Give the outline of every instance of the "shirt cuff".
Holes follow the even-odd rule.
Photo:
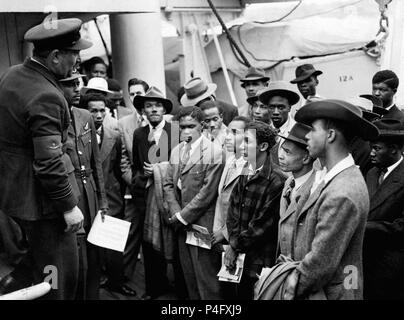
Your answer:
[[[176,212],[178,213],[175,213],[176,218],[183,224],[186,225],[188,225],[188,222],[187,222],[181,217],[180,212]]]

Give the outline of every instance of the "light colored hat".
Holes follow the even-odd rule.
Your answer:
[[[181,98],[181,106],[195,106],[199,102],[204,99],[212,95],[216,91],[217,85],[213,83],[207,83],[199,77],[197,77],[190,80],[184,85],[185,93]]]
[[[87,85],[81,89],[81,94],[84,95],[90,90],[93,90],[98,91],[105,94],[107,98],[111,98],[115,92],[108,90],[108,84],[107,82],[104,78],[96,77],[90,79]]]
[[[274,81],[269,84],[267,88],[261,92],[259,96],[259,100],[266,105],[268,105],[270,99],[275,96],[280,96],[286,98],[289,102],[291,106],[295,104],[299,101],[300,98],[298,94],[294,91],[294,87],[289,83],[285,81]]]

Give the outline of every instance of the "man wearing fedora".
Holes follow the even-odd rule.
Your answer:
[[[279,163],[278,157],[279,147],[282,142],[282,138],[279,136],[286,136],[293,126],[295,122],[290,113],[292,106],[298,102],[300,98],[291,85],[285,81],[274,81],[269,84],[268,88],[261,92],[258,99],[266,106],[268,107],[269,112],[272,123],[279,135],[276,140],[276,144],[271,151],[272,161],[277,164]]]
[[[214,94],[216,90],[217,85],[213,83],[207,83],[199,77],[197,77],[190,80],[184,85],[185,93],[182,97],[180,102],[182,106],[196,106],[200,107],[204,101],[216,101],[216,103],[220,105],[223,112],[223,123],[227,126],[238,113],[237,107],[220,100],[217,100]]]
[[[353,136],[358,135],[365,139],[375,139],[378,135],[378,130],[374,125],[363,118],[361,109],[345,101],[329,99],[310,103],[302,107],[296,114],[296,121],[311,126],[311,130],[306,136],[310,157],[318,158],[324,167],[325,174],[319,181],[315,181],[310,191],[310,195],[304,205],[297,210],[293,242],[290,247],[294,249],[294,260],[300,261],[297,267],[298,282],[295,295],[296,299],[304,299],[316,292],[323,291],[325,298],[329,300],[350,299],[362,299],[363,293],[362,247],[367,215],[369,208],[369,196],[365,181],[349,152],[349,143]]]
[[[258,91],[264,89],[268,86],[268,81],[271,79],[265,75],[265,71],[261,69],[253,67],[249,67],[246,74],[244,78],[240,79],[241,85],[246,91],[247,98],[247,103],[239,107],[238,110],[239,115],[247,117],[250,117],[251,110],[252,104],[248,100],[250,98],[255,97]]]
[[[105,187],[102,169],[102,165],[97,142],[97,132],[91,114],[85,109],[78,108],[80,99],[83,106],[87,105],[87,99],[91,93],[81,97],[79,89],[81,74],[73,73],[70,77],[59,80],[70,109],[70,116],[72,120],[68,129],[68,137],[66,145],[66,151],[72,162],[77,183],[81,196],[79,200],[78,206],[84,214],[84,220],[83,229],[78,232],[77,236],[80,249],[80,272],[79,285],[76,299],[82,300],[97,300],[99,297],[99,281],[101,276],[99,247],[96,246],[86,241],[86,236],[89,232],[93,221],[99,209],[104,213],[108,213],[108,204],[105,192]],[[101,93],[97,93],[101,98],[106,99]]]
[[[135,239],[134,246],[138,254],[141,244],[144,258],[146,291],[143,298],[147,299],[151,298],[153,299],[164,293],[168,286],[167,271],[167,266],[164,257],[157,252],[150,243],[143,241],[143,230],[149,187],[153,182],[153,168],[154,164],[162,162],[168,162],[170,158],[171,150],[175,145],[175,137],[171,136],[171,124],[164,120],[164,114],[171,113],[173,105],[171,101],[165,98],[163,94],[158,88],[151,86],[144,96],[140,95],[135,96],[133,103],[135,105],[142,106],[141,112],[146,116],[149,123],[147,126],[137,128],[134,132],[133,136],[132,155],[133,159],[131,191],[136,214],[135,213],[136,220],[132,220],[131,231]]]
[[[394,100],[394,95],[396,94],[399,83],[399,79],[393,71],[389,70],[381,70],[374,75],[372,79],[372,94],[376,97],[382,100],[382,107],[389,112],[383,114],[383,118],[392,118],[404,122],[404,113],[395,105]]]
[[[109,102],[109,109],[113,117],[118,120],[126,116],[131,114],[133,111],[125,106],[125,103],[123,97],[123,93],[122,88],[120,84],[116,79],[110,78],[108,79],[107,80],[108,86],[108,90],[112,91],[113,93],[111,98]]]
[[[404,163],[401,151],[404,145],[404,124],[398,120],[383,118],[373,123],[379,130],[380,134],[378,138],[371,142],[371,160],[375,167],[368,172],[366,179],[370,197],[370,208],[365,232],[364,245],[364,299],[404,299],[404,291],[403,287],[404,279],[403,271],[404,265]]]
[[[317,77],[323,73],[322,71],[316,70],[312,64],[304,64],[297,67],[295,71],[295,79],[289,81],[293,84],[297,84],[298,89],[301,94],[305,100],[301,104],[302,106],[309,102],[315,101],[323,98],[317,94],[317,86],[319,82]]]
[[[28,244],[34,282],[41,283],[47,275],[46,267],[51,265],[57,268],[57,289],[52,289],[45,297],[49,299],[73,299],[76,291],[78,272],[78,252],[75,232],[81,228],[83,223],[83,214],[77,206],[79,199],[78,187],[74,177],[74,169],[70,159],[65,152],[65,146],[70,118],[69,109],[58,80],[70,76],[79,55],[79,51],[90,47],[92,44],[80,38],[80,28],[83,22],[79,19],[74,18],[51,21],[57,24],[58,28],[49,28],[44,22],[25,32],[24,39],[34,44],[33,58],[27,58],[23,64],[11,67],[0,79],[0,166],[2,170],[2,176],[0,180],[0,210],[17,221],[26,236]]]
[[[278,236],[279,249],[279,253],[292,259],[295,260],[294,253],[294,249],[292,246],[295,229],[296,212],[307,200],[310,194],[310,190],[314,182],[316,171],[312,169],[314,160],[310,155],[307,149],[307,143],[306,136],[311,129],[310,127],[301,123],[296,123],[287,136],[283,136],[284,141],[281,145],[279,153],[279,165],[281,170],[285,172],[290,172],[293,174],[286,181],[282,193],[280,204],[280,216]]]

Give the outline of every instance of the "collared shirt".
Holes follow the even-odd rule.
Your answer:
[[[217,132],[217,134],[213,134],[207,129],[203,130],[203,133],[208,139],[221,147],[223,147],[225,140],[225,139],[227,132],[227,125],[226,127],[223,123],[221,127]]]
[[[158,144],[163,131],[163,129],[165,125],[165,120],[162,120],[154,129],[150,123],[149,122],[149,127],[150,131],[153,135],[154,141]]]
[[[258,168],[254,170],[251,164],[252,163],[248,164],[248,179],[250,179],[262,170],[263,166],[262,164],[259,168]]]
[[[299,191],[300,187],[307,181],[313,172],[313,169],[304,175],[298,178],[294,179],[295,181],[295,185],[293,189],[292,188],[291,197],[289,198],[293,199],[298,191]]]
[[[399,160],[395,163],[387,168],[387,172],[385,174],[383,178],[384,181],[390,173],[398,166],[399,166],[402,161],[403,161],[403,157],[401,155],[400,160]]]
[[[97,129],[96,130],[96,136],[98,145],[100,145],[102,140],[102,126],[101,126]]]
[[[389,106],[384,109],[388,111],[395,105],[395,104],[393,101],[392,104]]]

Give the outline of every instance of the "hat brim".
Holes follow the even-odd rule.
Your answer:
[[[81,78],[85,77],[87,75],[79,74],[73,74],[73,75],[69,77],[64,79],[60,79],[59,82],[66,82]]]
[[[195,98],[191,99],[188,98],[186,94],[185,94],[182,96],[180,101],[182,106],[186,107],[189,106],[194,106],[199,102],[204,99],[210,96],[216,91],[217,87],[217,85],[213,83],[208,83],[207,86],[208,88],[206,92],[205,92],[201,95]]]
[[[84,95],[88,93],[88,91],[92,90],[97,91],[106,95],[107,98],[110,99],[113,97],[114,93],[114,92],[108,90],[104,90],[95,88],[87,87],[83,87],[81,90],[81,94]]]
[[[64,47],[63,49],[70,50],[84,50],[89,48],[92,47],[93,43],[84,39],[80,38],[74,45],[68,47]]]
[[[263,103],[267,105],[268,105],[270,99],[275,96],[279,96],[287,98],[291,106],[296,104],[300,99],[299,95],[295,92],[285,89],[267,89],[269,90],[265,91],[259,95],[259,100]]]
[[[288,137],[281,135],[278,134],[278,136],[286,140],[288,140],[298,144],[304,147],[306,147],[308,146],[307,141],[304,140],[296,137],[292,135],[286,136]]]
[[[240,82],[242,82],[241,86],[244,87],[245,87],[245,82],[253,81],[257,81],[260,80],[266,82],[270,80],[270,78],[265,76],[266,77],[252,77],[240,79]]]
[[[307,104],[298,110],[295,116],[295,121],[311,126],[313,122],[318,119],[330,119],[342,121],[349,123],[353,131],[359,136],[368,141],[377,139],[379,132],[376,126],[342,105],[340,103],[338,108],[331,104],[327,104],[322,101],[314,102]]]
[[[157,101],[162,103],[166,111],[166,115],[167,114],[171,113],[173,106],[172,102],[168,99],[156,97],[148,97],[140,95],[136,95],[134,99],[133,100],[133,104],[138,111],[140,111],[143,109],[145,100],[146,101],[151,101],[149,100]]]
[[[248,104],[252,105],[254,102],[259,100],[258,97],[259,96],[252,96],[254,97],[250,97],[245,100],[249,103]]]
[[[311,72],[296,78],[290,81],[290,83],[296,84],[297,83],[305,80],[312,76],[317,76],[322,74],[323,72],[319,70],[315,70]]]

